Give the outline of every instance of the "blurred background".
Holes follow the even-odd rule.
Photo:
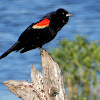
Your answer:
[[[39,20],[46,14],[49,12],[54,11],[59,8],[63,8],[67,10],[75,16],[71,17],[67,25],[63,27],[63,28],[58,34],[54,40],[49,43],[44,45],[44,48],[49,51],[53,48],[56,50],[57,47],[59,47],[57,41],[65,39],[65,36],[68,40],[69,43],[69,41],[80,40],[78,42],[82,39],[76,38],[75,38],[75,34],[82,37],[87,36],[84,42],[88,41],[92,42],[98,40],[98,44],[100,44],[100,0],[49,0],[51,1],[45,0],[0,0],[0,55],[3,53],[13,45],[17,40],[20,35],[30,24]],[[36,68],[38,70],[42,71],[41,64],[41,60],[39,48],[34,50],[32,50],[29,52],[22,54],[14,52],[9,55],[5,58],[1,60],[0,61],[0,100],[21,100],[18,98],[10,92],[8,91],[7,87],[3,85],[3,82],[7,80],[18,80],[22,81],[29,80],[29,82],[31,82],[30,75],[31,68],[31,64],[33,64]],[[82,85],[77,90],[82,92],[69,93],[69,88],[67,83],[66,88],[66,94],[70,96],[68,97],[73,100],[100,100],[100,71],[95,70],[95,74],[94,76],[96,79],[96,85],[95,87],[91,85],[90,87],[92,88],[88,94],[89,95],[82,95],[85,93],[80,89],[84,86]],[[94,52],[97,46],[95,43],[96,47],[95,45]],[[77,96],[79,96],[79,99],[77,99]],[[100,60],[96,61],[99,62],[99,61]],[[79,85],[75,86],[78,87],[78,86]],[[65,83],[66,85],[66,80]]]

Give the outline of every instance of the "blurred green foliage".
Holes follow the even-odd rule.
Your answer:
[[[71,100],[86,100],[88,99],[80,94],[78,95],[74,95],[72,99],[71,97]]]
[[[98,41],[92,42],[86,40],[86,36],[82,37],[76,35],[75,39],[74,41],[70,41],[66,39],[63,40],[58,43],[59,44],[57,48],[52,50],[50,53],[57,62],[61,68],[62,70],[62,74],[63,72],[65,84],[67,84],[68,88],[72,87],[73,90],[76,86],[77,85],[79,85],[83,87],[83,90],[89,90],[90,88],[90,84],[94,85],[92,86],[97,86],[98,82],[97,81],[97,71],[100,71],[100,45],[98,45]],[[84,88],[85,87],[87,88]]]

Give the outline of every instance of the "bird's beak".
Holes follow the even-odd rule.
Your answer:
[[[70,13],[66,14],[66,17],[70,17],[74,15],[71,14]]]

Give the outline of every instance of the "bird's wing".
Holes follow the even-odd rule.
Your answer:
[[[46,31],[46,28],[49,26],[50,20],[46,18],[45,18],[40,21],[36,23],[31,24],[21,35],[18,40],[19,41],[24,42],[22,43],[32,42],[33,40],[33,42],[38,40],[40,36],[41,32],[43,35],[43,30]]]
[[[50,20],[47,18],[45,18],[43,19],[31,27],[34,29],[42,29],[49,26]]]

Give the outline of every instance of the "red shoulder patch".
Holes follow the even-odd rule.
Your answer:
[[[32,26],[34,27],[31,28],[38,28],[36,29],[40,28],[38,29],[44,28],[49,26],[50,20],[46,18],[44,19],[38,23]]]

